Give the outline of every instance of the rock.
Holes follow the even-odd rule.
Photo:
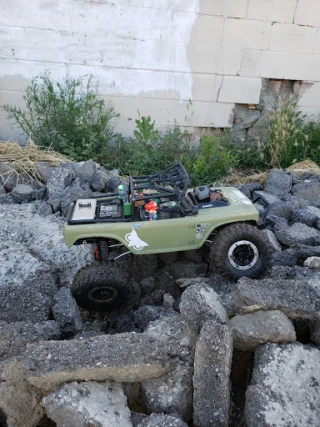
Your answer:
[[[264,220],[266,221],[268,218],[274,216],[286,219],[288,221],[290,220],[291,216],[292,209],[292,205],[290,204],[291,203],[279,201],[281,202],[276,202],[269,205],[265,214]]]
[[[292,248],[288,248],[290,249],[282,250],[284,251],[274,253],[272,257],[272,264],[276,266],[292,266],[297,265],[298,261],[298,258],[296,250]]]
[[[27,205],[10,205],[0,206],[0,252],[2,247],[4,251],[1,255],[4,257],[6,268],[5,273],[6,283],[17,283],[17,276],[22,281],[26,279],[29,270],[28,263],[29,259],[36,270],[44,269],[49,272],[57,279],[58,275],[62,286],[71,284],[76,273],[81,268],[93,261],[93,251],[91,245],[81,245],[68,248],[63,239],[63,222],[59,217],[52,215],[48,217],[43,217],[34,213],[32,204]],[[45,294],[50,293],[50,285],[44,287],[42,282],[41,287],[41,292]],[[21,269],[21,260],[24,260],[25,268]],[[0,263],[0,279],[2,274],[1,272],[3,267]],[[41,279],[36,279],[36,284]]]
[[[150,322],[167,316],[172,318],[173,323],[174,322],[174,318],[178,318],[178,314],[173,310],[169,308],[160,306],[152,306],[144,305],[135,311],[134,315],[134,319],[136,326],[144,330]]]
[[[254,191],[258,191],[262,189],[262,187],[260,183],[248,183],[250,184],[245,184],[240,187],[240,191],[244,194],[250,199],[252,199],[252,194]]]
[[[34,324],[29,321],[10,323],[0,321],[0,361],[9,359],[19,355],[24,351],[28,343],[35,343],[41,340],[51,340],[58,339],[60,335],[59,325],[54,321],[50,321]]]
[[[54,318],[59,325],[61,333],[63,337],[70,337],[82,331],[83,329],[83,325],[79,309],[75,300],[73,297],[70,289],[66,287],[62,287],[54,297],[52,309],[53,314]]]
[[[318,182],[311,182],[307,183],[303,183],[295,184],[292,188],[292,193],[296,196],[301,198],[307,201],[310,206],[320,207],[320,183]]]
[[[270,205],[274,203],[278,203],[282,201],[281,200],[280,198],[265,191],[254,191],[253,194],[253,198],[254,202],[260,200],[266,205]]]
[[[51,215],[53,214],[53,210],[52,205],[46,202],[43,202],[39,204],[36,211],[38,215],[47,217],[45,216]]]
[[[183,289],[195,284],[200,283],[205,283],[205,284],[209,283],[209,278],[199,277],[197,278],[181,278],[176,280],[176,282],[179,286],[179,287]]]
[[[91,192],[90,188],[82,184],[79,178],[76,178],[72,184],[72,185],[68,187],[62,192],[60,200],[61,209],[62,213],[66,216],[68,212],[70,204],[72,203],[79,198],[86,198],[92,196],[92,192]]]
[[[288,227],[288,220],[284,218],[276,216],[277,215],[269,215],[267,211],[263,221],[264,226],[270,227],[273,228],[276,226],[280,227],[278,228],[284,227]]]
[[[39,260],[23,249],[14,246],[7,249],[0,249],[0,256],[2,261],[0,267],[0,320],[10,322],[30,321],[36,323],[48,320],[52,304],[52,300],[58,289],[58,283],[57,278],[51,271],[48,265]],[[24,268],[21,268],[21,261],[23,258]]]
[[[310,227],[314,226],[317,220],[317,216],[307,209],[299,209],[293,211],[291,216],[291,220],[292,222],[296,222],[304,224]]]
[[[184,422],[178,416],[174,416],[165,414],[158,414],[154,413],[149,416],[139,423],[137,427],[188,427],[188,425]]]
[[[36,164],[35,162],[36,173],[37,175],[44,184],[46,184],[49,180],[51,176],[51,174],[54,169],[53,167],[43,162],[37,162]]]
[[[46,409],[48,417],[56,423],[57,427],[62,427],[66,426],[71,427],[106,426],[111,426],[132,427],[130,416],[130,411],[127,406],[126,398],[120,384],[111,383],[97,383],[91,382],[81,383],[74,382],[64,385],[43,399],[43,404]]]
[[[204,323],[209,319],[214,319],[219,323],[227,323],[228,317],[225,309],[222,305],[216,292],[205,283],[198,283],[189,287],[183,292],[179,308],[182,318],[188,322],[189,326],[199,333]]]
[[[257,346],[268,342],[279,343],[285,343],[297,341],[294,327],[286,315],[279,311],[276,310],[272,311],[260,311],[244,315],[235,315],[230,321],[229,325],[233,333],[233,342],[234,348],[244,351],[253,351]]]
[[[282,250],[282,248],[275,235],[271,230],[265,229],[264,228],[263,232],[267,237],[269,242],[272,249],[277,252],[281,252]]]
[[[41,405],[41,395],[38,390],[33,387],[27,382],[25,372],[22,366],[14,362],[10,362],[5,366],[0,383],[0,420],[5,422],[1,424],[4,427],[35,427],[42,418],[44,414],[44,409]]]
[[[175,301],[172,295],[168,293],[165,293],[163,296],[163,306],[173,308]]]
[[[90,184],[93,179],[98,169],[98,165],[91,159],[85,162],[84,162],[80,169],[80,170],[78,173],[82,181],[89,182]]]
[[[169,266],[168,266],[170,273],[175,279],[184,278],[191,278],[196,277],[205,276],[207,269],[208,268],[206,264],[198,264],[188,261],[179,261]]]
[[[292,425],[311,426],[318,425],[320,417],[320,370],[315,368],[320,366],[320,350],[309,346],[295,343],[285,345],[269,344],[259,347],[256,352],[252,379],[246,393],[245,418],[246,424],[252,427],[269,427],[277,425],[286,426]]]
[[[314,270],[319,270],[320,272],[320,257],[310,257],[306,259],[304,263],[304,266],[310,268]]]
[[[193,357],[193,346],[195,338],[185,324],[177,319],[173,324],[170,318],[170,323],[159,320],[151,323],[143,334],[138,334],[133,332],[120,334],[95,336],[91,338],[76,339],[70,340],[41,342],[35,345],[29,345],[21,359],[27,371],[27,377],[30,384],[47,391],[51,391],[63,382],[82,381],[105,381],[128,382],[139,382],[163,376],[175,368],[178,360],[188,360]]]
[[[203,327],[196,345],[193,382],[194,388],[193,407],[194,411],[193,418],[194,427],[223,426],[228,426],[230,397],[230,377],[232,357],[232,333],[226,325],[217,324],[214,320],[208,320]]]
[[[95,191],[101,192],[99,191],[104,191],[106,183],[108,179],[108,177],[106,173],[103,170],[99,169],[94,175],[90,182],[90,187],[93,191],[97,192]]]
[[[265,191],[279,197],[281,197],[289,193],[292,185],[292,176],[282,170],[278,169],[272,169],[268,175],[267,181],[265,185],[264,190]]]
[[[107,181],[105,187],[105,192],[112,192],[110,193],[116,192],[118,185],[120,185],[121,181],[121,179],[119,175],[119,170],[115,169],[116,170],[109,171],[103,170],[106,172],[107,176]]]
[[[141,383],[141,395],[146,408],[147,413],[158,412],[162,412],[168,414],[179,414],[183,420],[187,422],[190,421],[192,414],[192,400],[193,392],[192,381],[193,369],[186,366],[178,366],[175,370],[163,377],[147,381]]]
[[[316,216],[317,220],[320,220],[320,209],[313,206],[307,206],[305,209],[310,212],[314,215]]]
[[[17,184],[12,190],[11,195],[14,201],[19,204],[24,203],[29,203],[32,201],[40,199],[44,196],[45,192],[45,188],[43,187],[42,189],[36,188],[29,184]]]
[[[75,178],[75,172],[71,164],[65,164],[55,168],[54,167],[51,173],[50,177],[47,183],[48,201],[52,206],[55,213],[59,208],[63,193],[66,188],[71,186],[72,183]]]
[[[198,250],[190,250],[188,251],[184,251],[183,253],[183,257],[187,260],[191,261],[195,263],[199,263],[199,264],[203,262],[203,257],[200,251]]]
[[[260,280],[254,280],[243,277],[237,282],[236,287],[237,294],[236,297],[236,313],[248,313],[259,310],[279,310],[286,314],[289,318],[309,318],[316,310],[316,305],[317,295],[314,289],[309,285],[298,280],[286,280],[280,279],[276,281],[268,278]]]
[[[312,228],[300,223],[295,223],[291,226],[278,226],[280,225],[275,226],[274,231],[275,234],[280,243],[288,246],[292,246],[300,244],[309,245],[313,246],[316,245],[320,245],[320,232]]]

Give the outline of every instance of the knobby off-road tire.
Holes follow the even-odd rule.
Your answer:
[[[244,223],[227,226],[217,233],[212,242],[211,249],[211,261],[214,271],[231,280],[235,280],[241,277],[257,278],[263,275],[269,266],[271,259],[271,250],[267,238],[264,233],[255,227]]]
[[[72,293],[78,304],[83,308],[96,311],[103,311],[111,308],[115,308],[125,304],[129,304],[133,297],[133,290],[131,281],[127,274],[122,274],[105,265],[96,264],[96,265],[81,269],[75,276],[72,286]]]

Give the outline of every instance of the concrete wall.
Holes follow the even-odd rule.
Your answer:
[[[320,108],[320,0],[86,0],[0,0],[0,104],[23,105],[22,94],[31,79],[49,69],[55,79],[65,76],[65,64],[69,65],[71,75],[78,76],[91,73],[99,81],[100,93],[107,100],[112,102],[121,116],[118,122],[118,130],[130,135],[139,111],[141,115],[151,115],[159,126],[172,126],[175,122],[184,127],[230,127],[232,123],[234,103],[258,104],[262,83],[260,78],[288,79],[319,83],[308,85],[301,96],[300,106],[311,114],[319,114]],[[0,139],[17,138],[20,131],[11,127],[4,111],[0,109]]]

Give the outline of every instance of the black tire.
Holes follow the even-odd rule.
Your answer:
[[[125,304],[129,304],[134,294],[131,281],[127,274],[122,273],[115,269],[109,268],[105,265],[98,264],[96,265],[81,269],[75,276],[72,286],[72,293],[78,304],[83,308],[96,311],[104,311],[109,309],[118,307]]]
[[[212,241],[211,250],[211,261],[214,271],[231,280],[235,280],[241,277],[257,278],[262,276],[270,265],[271,257],[271,251],[267,238],[264,233],[252,225],[241,223],[227,226],[217,233]]]

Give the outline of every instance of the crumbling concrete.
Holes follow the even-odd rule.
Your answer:
[[[245,421],[251,427],[259,427],[263,426],[270,427],[275,425],[280,426],[298,425],[305,426],[317,426],[320,418],[320,349],[298,343],[292,344],[267,344],[258,348],[256,352],[252,380],[246,394]]]
[[[286,343],[296,341],[296,333],[293,325],[286,315],[279,311],[274,310],[272,311],[260,311],[248,314],[234,316],[230,321],[229,325],[232,330],[233,336],[233,342],[234,348],[244,351],[253,351],[257,346],[268,342],[279,343]]]
[[[71,427],[106,426],[110,426],[132,427],[130,416],[131,415],[127,405],[127,400],[121,387],[121,385],[113,383],[101,383],[89,382],[81,383],[73,382],[64,385],[43,399],[42,403],[46,409],[48,417],[56,423],[57,427],[62,427],[66,426]]]

